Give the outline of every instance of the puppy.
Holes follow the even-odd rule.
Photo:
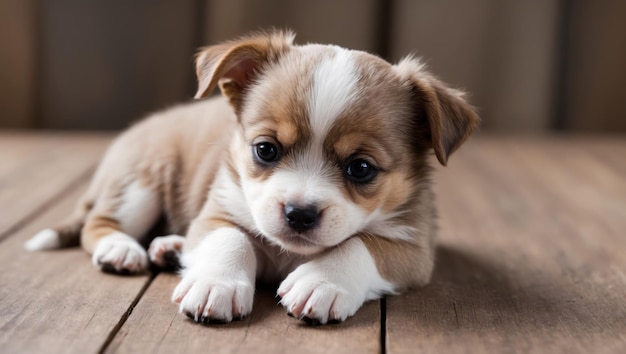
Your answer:
[[[185,314],[199,322],[228,322],[251,313],[256,281],[280,283],[277,293],[288,314],[315,324],[342,321],[355,313],[365,301],[429,283],[434,261],[435,214],[428,158],[432,150],[442,165],[478,125],[478,117],[461,92],[447,87],[425,70],[419,60],[409,57],[394,65],[368,53],[327,45],[293,45],[293,33],[277,31],[255,34],[201,50],[197,58],[198,98],[206,98],[219,86],[223,96],[178,106],[157,114],[133,126],[113,142],[74,213],[60,226],[42,231],[25,244],[30,251],[67,246],[80,240],[83,248],[92,255],[93,264],[106,272],[131,273],[146,271],[150,262],[164,267],[172,253],[181,253],[182,277],[171,298]],[[163,216],[172,235],[154,239],[147,252],[137,241]]]

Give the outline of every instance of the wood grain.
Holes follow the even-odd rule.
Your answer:
[[[96,165],[105,148],[110,140],[110,135],[94,134],[57,134],[9,133],[0,133],[0,216],[0,240],[6,236],[10,230],[36,214],[46,203],[51,201],[79,179],[87,177]]]
[[[22,249],[24,242],[36,232],[63,217],[70,211],[79,195],[86,187],[86,178],[39,218],[30,222],[28,226],[3,241],[0,248],[0,342],[0,352],[8,353],[85,353],[98,351],[110,333],[118,323],[148,280],[148,276],[123,277],[104,274],[93,267],[87,254],[79,248],[46,252],[28,252]]]
[[[236,352],[367,353],[459,352],[626,353],[626,146],[626,138],[539,137],[533,138],[480,137],[472,140],[450,159],[449,168],[437,170],[434,176],[440,217],[440,235],[435,274],[429,287],[386,299],[385,348],[381,348],[381,316],[379,302],[370,302],[345,324],[309,328],[286,315],[269,289],[257,292],[253,314],[244,320],[226,325],[199,326],[180,314],[168,298],[179,279],[173,274],[159,274],[152,283],[149,276],[123,277],[102,274],[90,265],[89,256],[79,249],[34,253],[23,252],[23,241],[67,214],[86,185],[90,169],[95,165],[109,138],[85,135],[19,135],[0,132],[0,236],[0,301],[0,353],[38,352],[91,353],[103,350],[109,353]]]
[[[355,316],[342,324],[312,327],[287,316],[275,297],[274,292],[266,289],[258,291],[255,295],[255,304],[252,314],[243,320],[224,325],[199,325],[178,313],[176,305],[171,304],[169,298],[179,279],[171,274],[160,274],[148,290],[109,347],[106,353],[172,353],[176,352],[247,353],[339,353],[380,353],[380,324],[379,301],[373,301],[364,306]]]
[[[110,139],[108,135],[7,133],[0,134],[0,216],[0,232],[5,238],[0,245],[0,258],[2,262],[0,269],[0,346],[3,352],[70,352],[97,351],[109,334],[118,323],[132,301],[146,282],[148,277],[118,278],[102,274],[91,267],[88,255],[78,249],[55,252],[29,253],[23,250],[23,243],[37,231],[54,223],[68,214],[79,195],[85,188],[92,170]],[[44,212],[40,217],[36,217],[39,212]]]
[[[441,228],[436,270],[431,285],[406,296],[389,298],[387,312],[387,348],[390,353],[416,352],[574,352],[626,352],[626,236],[626,176],[623,172],[626,153],[626,141],[605,141],[600,146],[592,139],[492,139],[473,140],[452,159],[448,169],[436,172]]]

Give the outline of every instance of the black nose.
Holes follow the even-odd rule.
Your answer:
[[[310,229],[316,226],[319,220],[320,215],[316,206],[309,206],[303,207],[287,204],[284,208],[284,214],[286,223],[296,232],[301,233]]]

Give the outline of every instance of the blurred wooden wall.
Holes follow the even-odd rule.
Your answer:
[[[298,43],[316,42],[331,43],[375,53],[394,62],[411,52],[423,57],[432,71],[453,86],[466,89],[484,119],[483,130],[506,132],[540,132],[550,130],[600,131],[626,131],[626,95],[621,87],[626,78],[626,2],[617,0],[541,0],[521,1],[481,0],[341,0],[135,0],[131,1],[29,0],[2,0],[0,4],[0,47],[2,51],[0,70],[0,127],[72,129],[119,129],[148,113],[178,102],[189,100],[194,91],[192,56],[198,46],[225,40],[259,28],[286,27],[296,30]]]
[[[597,1],[573,1],[570,5],[566,48],[568,63],[564,80],[565,111],[563,113],[564,128],[585,131],[626,131],[626,1],[616,0],[599,0]]]
[[[36,24],[36,9],[34,0],[6,0],[0,2],[0,115],[0,127],[35,127],[36,107],[38,103],[36,74],[37,76],[37,47]]]

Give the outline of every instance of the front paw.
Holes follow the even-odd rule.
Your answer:
[[[164,236],[156,237],[151,243],[148,249],[148,252],[151,263],[162,269],[180,269],[180,257],[185,238],[183,236],[175,235],[170,235],[168,236]]]
[[[308,324],[313,325],[341,322],[353,315],[361,306],[365,300],[364,294],[348,280],[344,281],[338,277],[334,277],[317,270],[309,264],[305,264],[294,271],[283,281],[278,290],[278,294],[281,298],[280,303],[286,308],[288,315],[302,320]]]
[[[244,277],[232,276],[213,276],[206,274],[215,272],[206,272],[196,269],[190,269],[175,289],[172,297],[172,301],[179,304],[179,312],[185,314],[196,322],[209,323],[227,323],[235,319],[240,319],[249,314],[252,310],[254,294],[254,284]]]
[[[146,271],[148,267],[148,257],[146,252],[140,244],[133,238],[121,232],[116,232],[100,239],[93,254],[92,259],[93,264],[104,272],[108,272],[122,274],[138,273]]]

